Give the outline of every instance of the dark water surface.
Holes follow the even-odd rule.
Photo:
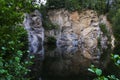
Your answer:
[[[63,46],[55,48],[57,47],[50,45],[46,47],[44,47],[43,54],[34,54],[35,56],[34,63],[31,67],[31,72],[29,76],[30,78],[31,76],[31,80],[94,80],[92,79],[96,76],[87,70],[90,66],[92,64],[99,68],[103,70],[104,75],[110,75],[114,74],[115,75],[119,78],[120,78],[120,69],[119,69],[115,66],[113,62],[110,58],[110,55],[111,51],[109,47],[108,50],[103,51],[103,53],[101,54],[94,54],[96,55],[90,54],[81,54],[82,50],[77,47],[67,46]]]

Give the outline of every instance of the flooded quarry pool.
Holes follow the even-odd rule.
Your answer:
[[[35,56],[34,61],[33,59],[33,64],[30,68],[31,70],[31,74],[30,72],[29,77],[33,80],[92,80],[94,79],[96,75],[88,71],[88,68],[92,65],[102,70],[103,70],[103,75],[108,76],[106,75],[111,75],[113,74],[118,76],[116,77],[119,77],[120,71],[120,69],[117,69],[114,64],[111,60],[111,54],[113,49],[115,45],[114,44],[115,38],[114,38],[110,24],[107,20],[106,16],[104,15],[98,16],[98,15],[95,11],[91,10],[87,10],[80,13],[76,12],[71,13],[67,11],[62,9],[57,11],[55,10],[48,12],[49,19],[50,19],[53,24],[57,24],[59,28],[50,30],[44,30],[43,26],[42,25],[41,13],[39,11],[35,10],[33,13],[29,14],[25,14],[24,25],[28,33],[29,46],[29,50],[30,52],[28,56],[32,55]],[[44,42],[48,43],[50,44],[44,44]]]
[[[30,67],[31,71],[30,75],[29,75],[31,78],[31,80],[93,80],[93,79],[95,76],[96,75],[88,71],[88,68],[92,65],[94,65],[99,68],[103,70],[103,74],[106,75],[115,74],[119,79],[120,69],[117,68],[111,60],[110,56],[111,50],[108,50],[108,52],[103,52],[107,54],[95,54],[97,55],[87,54],[85,55],[81,53],[80,49],[77,48],[79,47],[70,47],[66,46],[59,48],[53,47],[52,49],[52,45],[50,46],[45,47],[45,51],[44,51],[43,55],[39,54],[33,55],[35,56],[34,60],[34,64]]]

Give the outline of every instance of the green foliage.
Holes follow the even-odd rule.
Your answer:
[[[109,6],[109,11],[107,17],[109,21],[113,24],[114,22],[113,21],[113,17],[115,17],[116,12],[117,14],[118,9],[120,9],[120,0],[114,0],[112,5]]]
[[[3,25],[9,26],[15,24],[16,24],[22,21],[22,17],[21,17],[24,11],[25,13],[26,11],[29,12],[32,10],[33,10],[34,6],[32,4],[31,6],[31,1],[33,0],[0,0],[0,15],[1,13],[0,18],[0,25],[4,26]]]
[[[93,79],[96,80],[120,80],[114,76],[116,75],[108,75],[107,77],[103,76],[102,70],[98,68],[93,65],[91,65],[89,69],[88,67],[88,71],[89,71],[97,75],[97,78]]]
[[[0,0],[0,80],[27,80],[27,78],[24,78],[25,76],[29,71],[27,68],[31,63],[32,62],[22,60],[23,55],[26,54],[27,54],[27,34],[23,27],[22,27],[18,24],[22,23],[23,17],[23,13],[27,11],[28,12],[30,12],[34,7],[31,3],[32,0]]]
[[[119,41],[120,39],[120,21],[119,23],[120,19],[120,10],[119,8],[117,12],[115,16],[114,14],[113,21],[113,30],[115,38]]]
[[[47,14],[48,12],[47,7],[43,5],[41,5],[40,10],[40,11],[42,14],[43,21],[42,19],[44,29],[49,30],[54,29],[58,29],[58,25],[57,24],[53,24],[50,20]]]
[[[107,6],[106,1],[107,0],[63,0],[65,1],[57,0],[47,0],[47,8],[50,9],[59,9],[64,8],[70,11],[80,10],[87,9],[91,9],[96,10],[100,13],[105,13],[106,11]]]
[[[120,42],[116,40],[115,41],[115,47],[113,51],[114,53],[119,54],[120,52],[120,44],[119,46]]]
[[[50,9],[58,9],[66,7],[65,6],[65,2],[66,0],[63,1],[59,0],[47,0],[47,8]]]
[[[70,11],[80,10],[81,8],[79,0],[65,0],[65,9],[66,9]]]
[[[43,22],[43,27],[47,30],[58,29],[58,25],[56,23],[56,25],[52,23],[49,19],[45,19]]]
[[[115,1],[112,8],[111,7],[109,14],[108,12],[108,17],[111,17],[110,21],[111,21],[113,25],[113,29],[115,34],[116,39],[117,37],[120,38],[118,35],[120,32],[119,33],[120,28],[119,24],[120,25],[119,21],[120,19],[120,3],[119,5],[120,1],[119,0],[115,0]]]
[[[110,16],[111,20],[110,18],[112,25],[113,33],[115,37],[115,44],[114,53],[119,53],[120,49],[119,51],[120,45],[119,46],[120,42],[120,21],[119,23],[120,19],[120,8],[116,9],[112,10],[114,11],[110,11],[112,12],[108,14],[112,16]],[[114,15],[111,15],[112,14]]]
[[[115,15],[116,11],[115,9],[110,9],[110,10],[107,16],[107,18],[113,25],[113,21],[112,20]]]
[[[111,35],[107,29],[107,26],[105,24],[101,23],[100,22],[99,26],[105,37],[106,35],[109,41],[111,41]]]
[[[58,28],[58,25],[54,25],[49,19],[48,14],[47,16],[48,10],[58,9],[62,9],[63,8],[69,11],[76,11],[77,10],[78,11],[86,9],[92,9],[98,11],[100,13],[105,13],[106,11],[106,7],[107,3],[106,5],[106,0],[62,0],[64,1],[58,0],[47,0],[47,3],[44,7],[43,4],[40,8],[40,12],[41,12],[43,16],[42,15],[43,19],[43,27],[47,30],[54,29]]]
[[[58,0],[47,0],[47,4],[45,6],[41,5],[43,6],[39,8],[42,10],[40,10],[43,15],[43,25],[45,29],[55,29],[56,27],[56,25],[53,25],[49,19],[48,20],[48,16],[47,14],[48,10],[58,9],[62,9],[63,8],[69,11],[77,11],[75,10],[80,11],[87,9],[89,9],[96,10],[99,14],[103,14],[108,12],[109,11],[108,17],[109,15],[109,20],[111,19],[110,16],[112,16],[115,14],[113,13],[116,9],[112,8],[112,6],[115,6],[116,8],[116,4],[118,5],[119,0],[114,0],[116,1],[115,3],[110,5],[110,3],[109,5],[110,0],[105,1],[107,0],[62,0],[64,1]],[[114,11],[112,11],[113,9]],[[105,32],[105,29],[104,30]]]
[[[106,25],[101,23],[100,25],[99,23],[100,28],[104,35],[107,35],[108,33],[107,28],[106,30]]]
[[[119,47],[120,49],[120,44],[119,46],[120,42],[120,34],[119,36],[120,32],[120,22],[119,24],[120,18],[120,0],[114,0],[112,5],[111,5],[108,13],[108,17],[107,17],[110,22],[111,22],[112,26],[113,33],[115,37],[115,44],[114,53],[117,53],[117,55],[120,51]]]
[[[56,44],[56,38],[52,36],[51,36],[47,38],[47,44]]]
[[[88,67],[88,71],[89,71],[96,74],[97,76],[101,76],[102,74],[102,70],[97,68],[93,65],[91,65],[89,69]]]
[[[0,50],[0,53],[8,54],[6,53],[8,52],[12,54],[10,51],[12,50],[19,49],[20,49],[20,46],[24,46],[24,45],[27,41],[27,34],[23,27],[17,26],[9,26],[11,27],[7,26],[1,26],[0,29],[1,27],[0,32],[0,44],[1,42],[0,47],[2,47],[3,50],[6,50],[6,52],[1,52]],[[24,43],[22,42],[24,39],[25,42]],[[19,44],[20,45],[15,45],[15,44]],[[11,49],[6,49],[9,48]]]
[[[107,77],[111,80],[120,80],[114,76],[116,75],[110,75]]]
[[[93,79],[96,80],[120,80],[114,76],[116,75],[109,75],[106,77],[103,75],[102,70],[98,68],[93,65],[91,65],[89,69],[88,67],[88,71],[89,71],[97,75],[97,78]],[[111,54],[111,57],[115,64],[116,65],[119,67],[120,67],[120,56],[116,54]]]
[[[27,42],[27,37],[26,32],[23,28],[23,27],[18,26],[14,27],[4,26],[2,28],[1,26],[0,33],[0,44],[1,42],[0,46],[1,50],[0,51],[1,55],[0,53],[0,75],[1,73],[0,78],[2,80],[26,80],[28,80],[23,77],[28,73],[29,70],[26,68],[32,63],[27,61],[23,62],[21,61],[23,54],[28,53],[26,52],[27,48],[25,45],[27,44],[26,40]],[[26,63],[27,62],[29,63]]]
[[[116,54],[111,54],[111,58],[112,58],[116,66],[117,65],[119,68],[120,66],[120,56]]]
[[[73,11],[81,9],[80,5],[80,1],[78,0],[63,0],[65,1],[57,0],[48,0],[47,3],[47,8],[50,9],[59,9],[63,8],[69,10],[69,11]]]
[[[81,5],[82,9],[92,9],[98,11],[100,13],[105,13],[106,11],[106,7],[107,3],[106,5],[106,0],[81,0],[83,1],[80,0]]]
[[[106,13],[106,7],[107,3],[106,5],[106,0],[97,0],[95,7],[95,11],[96,10],[100,13]]]

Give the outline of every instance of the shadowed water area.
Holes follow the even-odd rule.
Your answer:
[[[96,76],[87,70],[90,66],[92,64],[101,69],[102,69],[105,75],[112,74],[116,74],[119,78],[120,71],[118,71],[117,67],[112,62],[110,58],[110,55],[111,51],[109,47],[109,49],[104,51],[103,54],[97,54],[93,56],[95,57],[89,58],[87,57],[93,54],[87,55],[89,54],[84,55],[81,53],[81,49],[77,47],[65,46],[60,47],[56,47],[51,45],[47,46],[45,46],[45,50],[43,54],[44,55],[38,54],[36,54],[34,60],[34,64],[30,67],[31,69],[30,77],[33,78],[30,80],[94,80],[92,79]]]

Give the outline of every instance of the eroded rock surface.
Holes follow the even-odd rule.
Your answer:
[[[43,55],[44,53],[43,40],[44,42],[44,29],[42,25],[42,20],[41,13],[37,10],[33,11],[35,12],[28,14],[27,12],[25,15],[23,25],[24,23],[24,26],[28,33],[29,47],[30,54],[38,54]]]
[[[113,38],[112,33],[109,22],[108,22],[106,17],[104,15],[98,16],[98,15],[95,11],[91,10],[88,10],[80,12],[74,11],[76,12],[69,12],[63,9],[59,10],[53,10],[48,12],[49,17],[53,24],[55,24],[59,25],[59,30],[54,31],[50,30],[52,31],[47,31],[49,32],[53,31],[52,32],[52,35],[47,34],[47,35],[52,36],[54,36],[57,40],[57,46],[59,47],[63,46],[67,46],[78,47],[78,49],[82,49],[82,52],[80,52],[84,55],[88,54],[88,55],[93,55],[102,54],[103,50],[108,48],[108,45],[112,45],[110,44],[113,43],[112,46],[114,46],[114,41],[110,39],[112,39]],[[101,28],[100,26],[101,24],[105,25],[105,29],[107,30],[107,33],[104,33]],[[106,34],[110,34],[109,36]],[[90,56],[93,57],[95,56]],[[89,54],[87,53],[89,52]],[[58,34],[55,34],[56,33]]]

